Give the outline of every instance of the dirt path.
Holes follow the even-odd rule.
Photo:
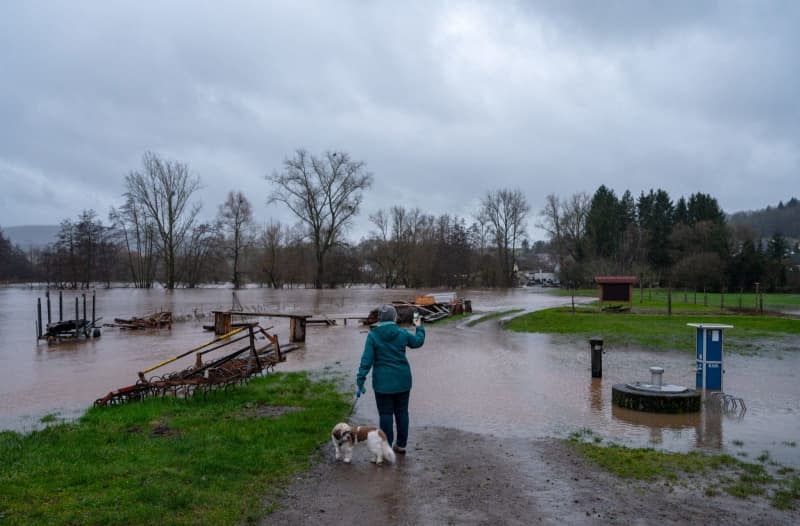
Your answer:
[[[506,439],[443,428],[428,427],[412,429],[408,455],[399,457],[396,466],[376,466],[367,459],[365,448],[357,448],[351,466],[335,462],[331,445],[323,447],[312,470],[293,481],[282,501],[276,503],[276,510],[262,521],[263,525],[387,524],[391,525],[490,524],[526,525],[531,524],[800,524],[800,513],[775,510],[763,499],[740,500],[723,493],[710,497],[704,496],[704,480],[688,479],[687,486],[623,481],[587,462],[566,443],[553,439],[538,440]]]

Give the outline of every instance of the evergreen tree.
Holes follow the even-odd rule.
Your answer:
[[[784,237],[777,232],[769,239],[765,255],[766,265],[766,278],[768,290],[774,291],[785,286],[787,282],[789,244]]]
[[[613,190],[608,189],[605,185],[601,185],[595,193],[592,199],[586,221],[586,234],[592,251],[596,256],[606,258],[616,258],[619,248],[622,231],[622,219],[620,215],[621,206]]]
[[[695,193],[690,196],[687,207],[687,224],[694,225],[699,222],[704,221],[710,221],[716,223],[723,223],[725,219],[724,213],[720,207],[716,199],[707,194],[701,193]]]
[[[675,210],[673,218],[673,222],[675,225],[682,224],[689,224],[689,217],[688,210],[685,198],[681,197],[678,201],[675,206]]]
[[[752,240],[748,239],[743,242],[740,251],[733,257],[732,266],[732,275],[731,284],[745,290],[751,289],[754,283],[762,280],[762,276],[764,269],[764,258],[758,246]]]
[[[670,265],[669,246],[669,238],[672,231],[674,208],[667,192],[661,189],[655,191],[651,189],[648,194],[641,193],[637,204],[639,225],[646,235],[647,261],[653,268],[659,271],[666,270]]]
[[[636,208],[635,201],[630,191],[626,190],[622,196],[619,203],[620,209],[621,229],[624,233],[628,226],[635,224],[636,220]]]

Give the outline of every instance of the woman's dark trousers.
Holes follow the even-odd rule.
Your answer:
[[[394,434],[393,431],[393,423],[396,422],[397,430],[397,441],[395,445],[399,447],[405,448],[407,444],[409,423],[408,407],[410,395],[410,391],[389,394],[375,392],[375,397],[380,419],[380,427],[384,432],[390,445],[393,443]]]

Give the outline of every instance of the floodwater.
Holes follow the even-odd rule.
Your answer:
[[[639,348],[605,349],[602,379],[591,379],[589,343],[541,334],[519,334],[502,330],[497,319],[466,327],[466,322],[429,324],[425,346],[408,354],[415,375],[410,408],[413,426],[434,425],[510,437],[564,436],[588,428],[608,441],[635,446],[649,446],[675,451],[703,450],[728,453],[752,460],[766,451],[775,461],[800,469],[800,351],[783,349],[750,356],[725,353],[724,391],[745,400],[748,409],[742,418],[707,410],[691,415],[657,415],[611,407],[612,384],[649,380],[649,366],[664,367],[664,382],[694,387],[694,331],[686,327],[686,347],[662,352]],[[78,343],[51,345],[36,342],[34,325],[36,297],[44,298],[44,291],[5,287],[0,294],[0,428],[26,431],[40,427],[40,418],[51,413],[67,419],[80,415],[93,401],[109,391],[135,382],[137,372],[214,338],[200,327],[212,310],[231,308],[232,294],[229,289],[173,290],[97,289],[97,315],[108,321],[170,309],[178,320],[172,330],[130,331],[104,327],[101,338]],[[269,312],[305,313],[332,317],[361,316],[380,303],[413,298],[418,291],[356,288],[333,290],[290,290],[248,289],[237,292],[241,304]],[[306,346],[287,355],[287,361],[276,368],[281,371],[306,370],[339,373],[354,380],[367,330],[352,320],[345,326],[340,319],[337,327],[309,326]],[[518,308],[536,310],[570,302],[537,288],[502,291],[470,290],[460,294],[471,301],[476,314]],[[373,397],[370,391],[355,405],[355,417],[363,422],[377,420]],[[261,319],[262,327],[271,325],[284,343],[288,338],[288,320],[281,318]],[[75,292],[64,292],[65,311],[74,313]],[[192,355],[165,368],[171,371],[187,367],[193,360]],[[53,318],[58,316],[57,297],[52,306]]]

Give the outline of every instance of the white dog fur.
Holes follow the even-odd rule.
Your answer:
[[[357,444],[366,442],[368,449],[372,455],[371,461],[379,465],[385,460],[391,463],[395,463],[395,454],[388,442],[385,434],[381,429],[367,426],[358,426],[354,428],[346,423],[338,423],[333,429],[331,433],[331,437],[335,450],[335,454],[336,460],[342,460],[346,463],[351,463],[353,447]]]

